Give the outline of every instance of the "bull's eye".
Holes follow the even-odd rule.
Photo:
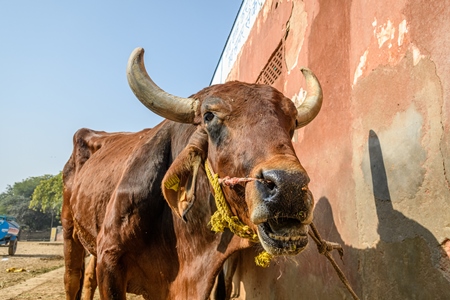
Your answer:
[[[204,115],[204,120],[205,122],[209,122],[213,120],[214,116],[215,115],[211,112],[206,112]]]

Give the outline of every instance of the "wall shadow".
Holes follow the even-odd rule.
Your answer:
[[[368,133],[368,146],[373,197],[363,197],[361,201],[375,201],[366,205],[370,207],[374,207],[378,222],[371,221],[380,238],[372,247],[362,249],[346,245],[335,223],[332,204],[341,200],[322,197],[317,201],[314,216],[314,222],[323,239],[341,244],[345,253],[342,261],[336,251],[332,254],[360,299],[450,299],[450,259],[434,235],[426,228],[414,220],[409,218],[394,208],[389,187],[389,174],[386,169],[380,140],[374,130]],[[314,241],[310,238],[310,245],[300,254],[294,258],[284,257],[276,257],[269,268],[265,269],[255,266],[253,257],[262,249],[254,248],[238,251],[227,261],[229,273],[225,276],[228,280],[228,286],[233,286],[232,298],[241,299],[299,299],[330,300],[353,299],[327,259],[317,251]],[[352,233],[364,240],[364,231]],[[355,219],[344,220],[344,222],[357,222],[355,214]],[[368,222],[365,227],[370,226]]]
[[[407,217],[393,208],[380,140],[374,130],[369,130],[368,143],[373,189],[373,193],[378,221],[378,232],[380,239],[375,249],[366,251],[364,255],[365,265],[376,271],[377,275],[375,279],[383,281],[390,294],[399,299],[450,299],[450,270],[442,270],[442,262],[449,259],[436,238],[430,231],[419,223]],[[367,287],[368,294],[376,296],[380,293],[376,288]],[[363,270],[365,277],[370,277],[370,270]]]
[[[357,249],[345,244],[334,223],[332,208],[329,201],[326,197],[320,198],[316,206],[314,222],[325,239],[341,243],[344,249],[344,261],[343,268],[357,294],[363,299],[450,299],[450,259],[434,235],[426,228],[414,220],[407,217],[394,209],[389,188],[389,182],[384,162],[381,144],[377,134],[371,129],[368,138],[368,144],[373,190],[373,200],[375,204],[378,221],[377,231],[380,237],[379,241],[374,248]],[[336,295],[328,299],[339,299],[340,296]],[[357,266],[353,263],[358,260]],[[327,231],[322,230],[329,227]]]

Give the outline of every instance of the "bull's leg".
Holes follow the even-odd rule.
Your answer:
[[[89,260],[88,267],[86,268],[84,281],[83,288],[83,300],[91,300],[94,298],[94,294],[97,287],[96,270],[97,260],[95,256],[91,256]]]
[[[84,248],[74,233],[73,223],[63,219],[63,223],[64,231],[63,235],[64,239],[64,247],[65,269],[64,280],[66,299],[69,300],[77,300],[81,299],[82,283],[84,272],[84,264],[85,250]]]
[[[97,267],[96,269],[98,286],[101,299],[116,300],[126,300],[126,284],[125,280],[126,268],[122,263],[122,253],[120,245],[114,244],[113,246],[110,242],[119,240],[109,237],[109,238],[99,239],[97,262]]]

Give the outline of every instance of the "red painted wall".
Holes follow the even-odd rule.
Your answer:
[[[285,62],[283,73],[273,85],[293,100],[299,97],[304,83],[299,66],[306,66],[313,70],[321,82],[324,93],[324,104],[319,116],[311,123],[297,132],[295,145],[298,156],[311,177],[310,187],[316,198],[315,222],[324,238],[341,243],[345,251],[343,263],[339,263],[361,299],[450,299],[450,258],[444,247],[450,248],[450,137],[450,1],[401,0],[397,1],[333,0],[278,1],[267,0],[227,80],[254,82],[281,40],[285,38]],[[296,257],[276,259],[268,270],[257,267],[253,264],[254,250],[237,254],[238,268],[235,274],[233,296],[240,299],[347,299],[351,298],[325,257],[319,255],[312,240],[308,249]]]

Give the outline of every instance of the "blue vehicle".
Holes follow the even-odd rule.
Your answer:
[[[15,217],[3,215],[0,215],[0,247],[8,247],[8,254],[12,256],[15,254],[17,247],[17,243],[20,232],[20,226],[16,221]]]

